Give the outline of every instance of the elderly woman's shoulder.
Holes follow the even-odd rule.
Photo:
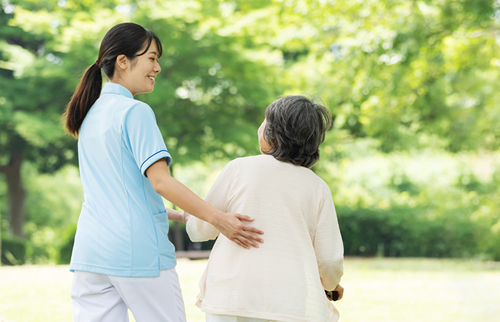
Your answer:
[[[269,155],[264,155],[260,154],[262,155],[257,155],[251,156],[241,157],[231,160],[228,165],[248,165],[262,163],[266,163],[273,162],[274,159],[275,158]]]
[[[310,178],[312,180],[318,180],[324,183],[322,179],[317,176],[311,169],[305,167],[292,164],[288,162],[280,161],[275,158],[271,155],[262,154],[260,155],[250,156],[237,158],[233,160],[229,163],[227,167],[234,168],[238,168],[245,169],[246,172],[250,169],[266,169],[289,175],[293,177],[297,176]]]
[[[255,164],[254,156],[248,156],[246,157],[242,157],[236,158],[230,161],[225,167],[225,171],[229,171],[231,172],[238,171],[238,169],[242,169],[246,168],[251,167]]]
[[[248,171],[250,169],[263,168],[267,168],[271,167],[278,162],[273,156],[268,155],[260,155],[248,156],[244,157],[240,157],[232,160],[226,166],[227,171],[229,169],[233,171],[237,169]]]

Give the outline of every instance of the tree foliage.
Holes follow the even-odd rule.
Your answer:
[[[498,149],[500,129],[498,125],[499,115],[497,104],[499,93],[494,90],[499,79],[500,54],[499,41],[499,1],[378,1],[328,1],[286,0],[272,2],[264,8],[259,7],[263,2],[232,2],[234,12],[225,22],[225,27],[221,29],[231,35],[243,34],[256,40],[262,45],[281,52],[284,62],[284,79],[290,93],[307,93],[320,95],[335,112],[337,134],[345,138],[359,138],[368,137],[377,139],[381,150],[385,152],[415,148],[436,147],[453,151],[483,149]]]
[[[320,97],[335,115],[334,130],[328,135],[323,154],[324,159],[335,160],[347,156],[346,150],[351,142],[365,142],[384,152],[433,148],[455,153],[465,150],[498,150],[500,143],[499,91],[495,90],[500,79],[500,2],[496,0],[367,0],[363,1],[329,0],[232,0],[161,0],[3,0],[0,12],[0,173],[5,174],[11,220],[21,216],[17,223],[10,222],[13,233],[22,234],[24,191],[20,175],[22,162],[28,162],[41,172],[53,172],[68,163],[76,164],[76,142],[64,134],[60,117],[83,71],[96,60],[101,38],[110,27],[124,21],[136,22],[157,33],[163,43],[164,53],[160,60],[162,72],[158,75],[155,92],[137,97],[151,105],[175,163],[185,164],[195,161],[237,157],[257,152],[256,127],[263,120],[265,107],[282,94],[306,94]]]

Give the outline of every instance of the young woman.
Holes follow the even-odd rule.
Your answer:
[[[265,119],[257,132],[262,155],[237,159],[230,162],[217,179],[205,199],[222,211],[241,212],[254,216],[256,224],[266,232],[266,243],[259,248],[245,252],[234,245],[212,225],[197,218],[178,211],[169,213],[172,219],[182,221],[187,219],[187,231],[192,241],[202,241],[217,238],[200,284],[201,291],[196,304],[206,313],[206,322],[255,322],[259,321],[314,322],[338,321],[338,312],[325,295],[325,290],[336,290],[342,299],[343,289],[339,284],[343,271],[343,245],[331,193],[326,183],[309,169],[319,158],[319,148],[331,123],[328,109],[301,96],[289,96],[277,100],[267,107]]]
[[[166,148],[151,108],[147,104],[133,99],[134,95],[153,91],[157,75],[161,70],[158,60],[162,53],[161,42],[155,34],[134,23],[124,23],[115,26],[106,34],[101,44],[97,60],[85,72],[65,112],[67,132],[78,138],[79,164],[85,199],[79,219],[70,268],[74,273],[72,295],[75,321],[108,321],[113,322],[128,321],[127,309],[131,310],[137,322],[169,321],[174,322],[185,321],[184,305],[175,268],[176,262],[174,248],[167,238],[168,219],[161,196],[196,216],[211,223],[239,247],[259,246],[261,230],[241,223],[252,218],[238,214],[227,214],[210,205],[169,175],[168,168],[171,158]],[[110,81],[102,87],[101,68]]]

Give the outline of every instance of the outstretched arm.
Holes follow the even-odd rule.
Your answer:
[[[242,220],[247,221],[252,221],[253,219],[247,216],[239,214],[230,214],[222,212],[199,197],[189,189],[170,175],[166,161],[162,159],[153,164],[146,170],[146,174],[150,181],[155,191],[171,202],[194,216],[211,224],[230,240],[243,247],[249,249],[251,246],[258,247],[257,242],[264,242],[258,235],[264,233],[256,228],[242,223]]]

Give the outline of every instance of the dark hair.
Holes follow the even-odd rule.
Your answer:
[[[264,138],[271,148],[263,153],[271,155],[278,160],[310,168],[319,160],[319,146],[324,141],[326,131],[332,128],[332,121],[330,112],[327,108],[303,96],[286,96],[275,101],[268,106],[265,113],[266,119],[266,124],[263,135]]]
[[[135,23],[121,23],[111,28],[106,34],[101,43],[97,60],[89,67],[85,71],[63,115],[65,119],[65,127],[68,133],[76,138],[85,117],[92,106],[99,97],[102,87],[102,81],[101,68],[108,77],[112,78],[114,74],[116,58],[120,55],[124,55],[130,59],[143,55],[147,52],[153,40],[155,41],[158,49],[158,58],[162,53],[162,46],[158,37],[152,32]],[[146,43],[146,49],[140,53],[139,52]]]

